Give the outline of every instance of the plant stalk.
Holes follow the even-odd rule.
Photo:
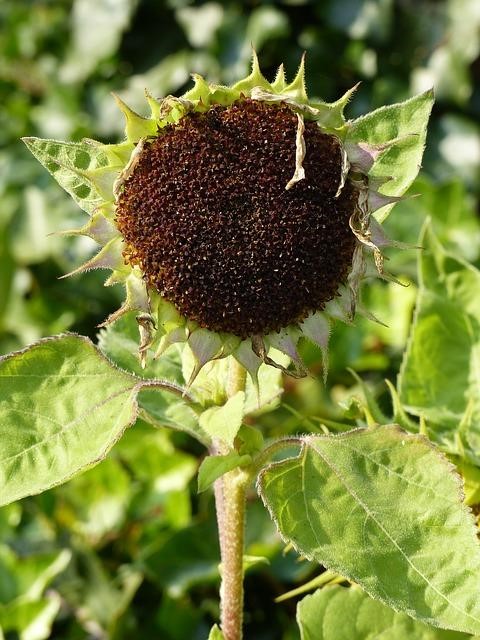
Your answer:
[[[236,469],[220,477],[215,483],[214,488],[221,557],[220,618],[220,624],[225,640],[242,640],[243,614],[244,595],[243,590],[243,564],[245,521],[246,501],[246,489],[250,477],[240,469]],[[237,392],[245,389],[246,377],[246,371],[237,361],[232,358],[230,364],[227,382],[227,397],[233,397]],[[215,454],[225,454],[229,449],[217,441],[215,445]]]
[[[221,573],[222,579],[220,591],[221,611],[221,629],[226,640],[242,640],[243,612],[243,563],[246,495],[246,486],[249,478],[243,471],[236,469],[224,475],[221,479],[222,483],[224,504],[222,537],[223,539]]]

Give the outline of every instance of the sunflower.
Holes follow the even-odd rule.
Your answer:
[[[207,362],[232,355],[248,372],[255,383],[261,362],[285,370],[272,356],[276,349],[286,354],[294,365],[287,373],[299,377],[306,373],[296,347],[303,336],[321,347],[325,373],[328,365],[328,340],[333,319],[351,323],[357,311],[369,316],[358,300],[361,281],[375,269],[380,278],[391,278],[384,268],[383,247],[392,245],[373,213],[401,199],[378,192],[393,177],[369,174],[377,159],[400,140],[395,138],[372,144],[350,136],[351,124],[342,114],[356,87],[334,103],[309,101],[305,88],[305,70],[303,58],[295,78],[288,84],[282,66],[271,84],[264,78],[254,53],[251,74],[230,87],[207,83],[203,77],[193,74],[194,86],[182,96],[157,99],[146,93],[151,115],[143,118],[115,97],[126,120],[126,141],[115,145],[104,145],[92,140],[71,144],[27,138],[26,145],[90,215],[87,225],[70,233],[88,235],[102,246],[97,255],[67,276],[100,267],[113,270],[105,285],[122,283],[127,291],[124,304],[103,323],[110,324],[126,313],[135,310],[140,333],[139,356],[143,365],[150,350],[157,358],[174,343],[188,343],[196,361],[190,383]]]

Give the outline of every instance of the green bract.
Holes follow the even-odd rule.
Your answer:
[[[157,99],[146,93],[151,116],[143,118],[117,98],[117,102],[126,119],[126,141],[113,146],[87,140],[76,144],[27,138],[26,145],[91,217],[83,228],[66,233],[87,235],[102,245],[98,254],[69,275],[103,267],[113,271],[105,285],[124,284],[126,291],[125,303],[104,322],[110,324],[129,311],[136,311],[140,335],[139,356],[144,366],[150,348],[158,358],[173,343],[187,343],[194,360],[190,384],[207,362],[232,355],[247,370],[255,384],[261,362],[283,369],[285,365],[271,355],[272,347],[287,355],[294,364],[293,375],[304,375],[305,369],[296,349],[299,338],[306,337],[321,348],[326,372],[331,318],[350,323],[357,311],[369,316],[358,301],[361,281],[371,272],[389,280],[383,264],[383,247],[399,244],[387,239],[379,222],[409,186],[417,173],[423,151],[427,122],[433,99],[431,91],[349,122],[343,112],[356,87],[334,103],[309,100],[305,89],[303,60],[294,79],[288,84],[281,66],[272,84],[263,77],[254,53],[251,74],[231,87],[207,83],[201,76],[193,75],[194,86],[182,96]],[[201,123],[215,139],[212,121],[235,112],[237,121],[250,117],[260,140],[260,114],[284,116],[290,142],[279,142],[277,147],[291,158],[291,166],[279,161],[278,171],[267,150],[256,143],[245,205],[245,196],[226,195],[220,206],[219,227],[212,226],[212,207],[198,192],[223,183],[212,157],[211,169],[197,179],[190,237],[187,233],[189,212],[161,211],[176,232],[176,219],[184,218],[178,253],[166,260],[158,247],[172,248],[164,220],[154,207],[165,190],[178,188],[180,177],[168,174],[170,163],[162,166],[162,182],[153,161],[153,150],[174,142],[176,134]],[[228,243],[212,244],[216,228],[228,238],[225,224],[236,223],[228,265],[222,263],[221,249]],[[271,214],[265,207],[265,191],[282,171],[289,173],[276,192],[276,208]],[[251,208],[260,201],[258,217],[238,221],[237,211]],[[253,257],[246,267],[231,258],[251,252]],[[210,322],[209,290],[216,303],[216,317]],[[268,158],[267,187],[261,179],[262,160]],[[206,237],[199,237],[204,215],[208,221]],[[262,247],[252,248],[257,230],[262,240]],[[147,169],[152,164],[152,190]],[[138,243],[148,219],[150,227]],[[263,310],[269,310],[271,318],[262,319]],[[249,161],[243,155],[239,172]],[[298,202],[303,216],[296,219]],[[228,273],[236,273],[230,287]],[[310,191],[315,191],[311,200],[304,200]],[[246,240],[239,239],[243,225]],[[189,144],[184,133],[180,144]],[[150,242],[149,256],[143,249]],[[142,199],[146,193],[153,204]],[[211,260],[219,262],[212,271]]]

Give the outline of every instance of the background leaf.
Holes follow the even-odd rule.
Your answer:
[[[476,633],[480,632],[480,607],[476,596],[480,587],[480,550],[472,517],[462,503],[460,480],[446,460],[422,437],[408,435],[395,426],[352,431],[336,436],[306,436],[299,457],[276,463],[265,469],[259,476],[259,491],[282,535],[303,554],[358,583],[372,596],[427,623],[464,632]]]
[[[399,393],[402,401],[408,411],[427,420],[432,437],[450,452],[462,455],[465,451],[475,460],[480,459],[480,300],[480,272],[468,263],[446,252],[439,243],[430,227],[426,227],[421,240],[423,248],[420,258],[420,286],[415,313],[415,318],[399,378]]]
[[[17,600],[5,605],[0,605],[0,630],[17,633],[20,640],[44,640],[50,637],[53,620],[57,615],[60,609],[61,601],[57,594],[53,594],[47,598],[40,598],[34,601],[22,600]]]

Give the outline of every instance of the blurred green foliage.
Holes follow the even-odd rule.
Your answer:
[[[480,189],[480,3],[476,0],[318,0],[196,2],[176,0],[2,0],[0,10],[0,353],[6,353],[44,336],[70,330],[95,337],[97,324],[119,305],[122,292],[102,286],[104,275],[96,271],[68,282],[57,279],[90,256],[94,245],[85,239],[67,239],[47,234],[81,225],[83,215],[28,152],[18,138],[25,135],[74,140],[89,136],[107,142],[121,138],[124,123],[109,93],[113,90],[138,111],[144,110],[144,87],[159,96],[185,91],[192,71],[227,84],[246,74],[253,43],[268,77],[282,61],[291,76],[306,50],[309,93],[332,101],[361,79],[362,84],[347,113],[351,118],[383,104],[393,103],[434,84],[437,96],[422,173],[411,191],[422,196],[397,205],[386,225],[389,236],[415,245],[424,220],[429,216],[442,243],[478,266],[480,255],[478,200]],[[45,638],[125,638],[204,639],[217,616],[218,554],[213,508],[209,492],[196,495],[194,477],[201,451],[185,435],[154,430],[139,422],[119,443],[108,460],[60,488],[0,510],[0,625],[6,637],[34,640]],[[388,328],[359,319],[354,327],[337,326],[332,339],[331,368],[327,389],[318,379],[288,380],[284,405],[260,418],[266,436],[320,429],[320,420],[356,422],[362,415],[357,399],[363,392],[347,370],[350,366],[367,378],[383,409],[391,410],[383,377],[395,378],[405,346],[417,292],[415,251],[392,252],[388,269],[411,286],[376,283],[364,290],[364,303]],[[267,557],[270,563],[252,566],[246,578],[246,639],[297,639],[292,601],[274,605],[273,598],[314,574],[315,566],[284,552],[263,507],[254,501],[250,504],[247,553]],[[303,354],[313,373],[319,373],[320,353],[307,344]]]

